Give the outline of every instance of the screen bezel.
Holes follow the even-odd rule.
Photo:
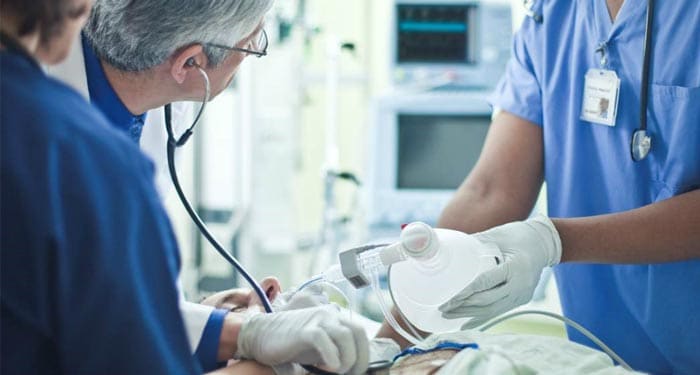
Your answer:
[[[392,58],[395,65],[408,67],[413,66],[439,66],[444,67],[448,66],[461,67],[476,66],[479,62],[479,40],[478,36],[481,31],[479,25],[479,4],[472,2],[455,2],[443,1],[439,3],[428,3],[424,1],[413,2],[403,1],[394,3],[394,14],[392,26],[395,44],[394,42],[392,46]],[[407,6],[444,7],[466,8],[469,18],[466,31],[466,45],[465,47],[466,59],[462,61],[447,61],[413,60],[401,61],[399,54],[400,22],[399,16],[400,12],[400,8]]]

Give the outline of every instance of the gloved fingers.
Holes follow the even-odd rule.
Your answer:
[[[473,296],[474,294],[488,290],[498,286],[506,281],[507,276],[509,273],[509,263],[503,263],[503,264],[485,272],[479,275],[462,290],[448,301],[440,306],[439,306],[438,310],[444,313],[464,304],[466,300]]]
[[[507,296],[499,300],[495,301],[491,304],[483,306],[476,306],[466,305],[458,306],[451,310],[446,312],[441,313],[443,318],[450,319],[456,319],[468,317],[476,317],[481,316],[488,315],[492,316],[494,311],[496,311],[502,302],[504,302]]]
[[[320,363],[315,363],[308,358],[298,358],[299,362],[303,364],[321,365],[325,368],[336,369],[340,367],[340,347],[339,349],[324,328],[320,327],[314,327],[305,330],[303,340],[307,345],[315,350],[319,357]]]
[[[448,312],[443,313],[442,316],[448,319],[481,316],[489,316],[491,317],[506,310],[508,305],[509,307],[512,303],[512,299],[509,294],[506,296],[489,304],[480,306],[465,305],[459,306]]]
[[[473,237],[483,243],[498,243],[497,238],[497,233],[493,233],[494,229],[490,229],[483,232],[480,232],[473,234]]]
[[[343,374],[347,372],[354,364],[357,358],[357,350],[352,330],[348,326],[343,325],[341,321],[334,321],[332,327],[326,327],[330,337],[333,341],[335,346],[338,348],[339,356],[339,367],[329,367],[335,372]]]
[[[370,355],[369,350],[369,341],[362,326],[356,324],[349,320],[343,319],[342,322],[344,324],[351,330],[356,348],[356,357],[354,363],[347,373],[353,375],[359,375],[365,373],[369,365],[369,359]]]
[[[506,284],[501,284],[500,286],[480,292],[472,294],[469,298],[465,299],[459,307],[468,307],[472,306],[477,308],[486,306],[490,305],[507,297],[510,294],[512,287]],[[448,312],[452,310],[447,310],[444,312]]]

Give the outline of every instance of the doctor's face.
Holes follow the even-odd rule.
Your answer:
[[[243,61],[249,54],[239,51],[231,51],[227,58],[220,64],[216,67],[211,69],[207,69],[211,82],[212,98],[221,93],[225,88],[229,86]],[[238,43],[235,47],[240,48],[255,48],[251,46],[251,41],[258,39],[262,30],[263,24],[261,22],[252,33]]]

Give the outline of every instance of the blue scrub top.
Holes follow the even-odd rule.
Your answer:
[[[127,137],[112,129],[107,120],[74,91],[44,75],[40,68],[26,57],[3,51],[0,55],[1,184],[0,208],[2,224],[1,281],[1,374],[192,374],[200,372],[191,356],[184,326],[180,315],[175,284],[179,261],[175,239],[152,182],[152,166]]]
[[[640,94],[646,12],[646,0],[625,0],[614,24],[610,19],[605,0],[536,1],[536,11],[544,16],[541,24],[528,17],[514,39],[511,61],[491,100],[492,104],[542,127],[549,213],[553,217],[580,217],[626,211],[664,200],[700,187],[700,5],[698,0],[657,1],[653,31],[653,51],[648,112],[648,132],[653,136],[651,154],[644,160],[635,164],[630,157],[630,141],[634,130],[639,126]],[[660,264],[626,265],[563,264],[555,268],[564,313],[592,331],[636,369],[656,373],[700,374],[700,260]],[[585,73],[591,68],[601,68],[601,55],[594,50],[603,43],[607,46],[608,69],[615,71],[621,80],[616,126],[610,127],[580,120]],[[593,343],[569,329],[570,339],[595,347]]]
[[[146,113],[136,115],[132,114],[116,93],[109,82],[100,62],[84,35],[82,35],[81,40],[89,94],[91,103],[100,109],[114,127],[123,131],[137,144],[139,143],[146,117]]]

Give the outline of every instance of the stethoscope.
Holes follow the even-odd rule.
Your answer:
[[[172,123],[172,107],[170,103],[165,106],[165,124],[168,137],[167,144],[167,158],[169,171],[171,179],[180,200],[190,217],[201,233],[220,255],[238,271],[252,288],[260,299],[266,313],[272,313],[273,311],[270,301],[260,285],[234,256],[226,250],[213,235],[194,209],[185,194],[180,184],[175,165],[175,153],[176,149],[185,145],[193,133],[193,130],[199,121],[211,97],[211,87],[209,77],[202,67],[196,64],[194,60],[191,59],[187,61],[187,65],[196,69],[201,75],[205,84],[205,91],[200,108],[190,127],[178,138],[174,134]],[[313,374],[326,375],[335,375],[334,373],[323,370],[310,365],[301,365],[304,369]]]
[[[630,145],[630,153],[633,161],[637,162],[646,158],[651,150],[652,142],[652,138],[647,132],[647,120],[649,80],[652,50],[652,39],[654,8],[654,0],[647,0],[647,15],[645,27],[645,32],[644,49],[640,103],[640,126],[632,134]],[[526,15],[531,18],[537,23],[543,23],[543,15],[534,11],[534,0],[524,0],[524,5],[526,8]]]
[[[211,244],[218,253],[233,266],[241,274],[254,290],[260,299],[266,312],[272,312],[271,304],[262,288],[236,258],[229,253],[224,248],[211,233],[192,206],[185,194],[180,184],[175,164],[175,152],[177,148],[185,145],[193,133],[193,129],[198,123],[211,97],[211,89],[209,77],[205,71],[192,60],[188,60],[187,65],[196,69],[201,75],[205,84],[205,91],[200,108],[190,127],[178,138],[175,137],[172,124],[172,107],[170,103],[165,106],[165,124],[168,137],[167,144],[167,156],[168,166],[172,182],[179,197],[183,205],[191,218],[202,234]]]

